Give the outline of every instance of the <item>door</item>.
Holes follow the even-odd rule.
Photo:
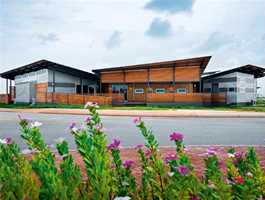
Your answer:
[[[218,93],[219,91],[219,84],[217,83],[213,83],[212,86],[212,92],[214,93]]]

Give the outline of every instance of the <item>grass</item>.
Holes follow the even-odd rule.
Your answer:
[[[226,106],[100,106],[100,109],[104,109],[123,110],[172,110],[178,109],[199,110],[206,109],[213,110],[217,110],[226,111],[230,110],[241,111],[250,111],[261,112],[265,112],[265,99],[263,98],[264,99],[260,99],[257,101],[257,105],[253,106],[228,105]],[[4,104],[0,104],[0,108],[22,109],[37,108],[56,108],[77,109],[82,109],[84,105],[74,105],[54,104],[38,104],[34,105],[26,104],[10,104],[8,105]]]

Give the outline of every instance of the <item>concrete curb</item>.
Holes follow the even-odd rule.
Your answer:
[[[265,113],[261,112],[253,112],[225,111],[203,110],[153,110],[151,111],[147,110],[143,111],[137,110],[99,110],[99,114],[103,116],[122,116],[133,117],[137,116],[146,117],[168,117],[191,118],[265,118]],[[0,112],[6,112],[25,113],[48,114],[57,114],[80,115],[87,115],[87,111],[83,109],[55,109],[51,108],[43,109],[16,109],[0,108]]]

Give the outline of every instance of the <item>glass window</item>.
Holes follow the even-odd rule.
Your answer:
[[[112,87],[112,93],[125,93],[123,92],[127,91],[128,86],[127,85],[117,84],[113,84]]]
[[[187,93],[186,88],[178,88],[176,91],[176,93],[181,94],[186,94]]]
[[[229,92],[234,92],[235,90],[235,88],[229,88]]]
[[[134,90],[134,93],[137,94],[143,94],[144,93],[144,89],[142,88],[138,88]]]
[[[163,88],[157,88],[155,91],[155,93],[160,94],[164,94],[165,93],[165,89]]]

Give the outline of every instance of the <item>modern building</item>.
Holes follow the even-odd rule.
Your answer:
[[[255,103],[257,96],[257,79],[265,76],[265,69],[254,65],[247,65],[221,72],[204,72],[211,58],[210,56],[168,61],[116,67],[96,69],[91,73],[46,60],[41,60],[0,74],[1,77],[7,79],[7,91],[5,95],[0,95],[0,102],[30,103],[34,102],[43,103],[82,104],[87,101],[97,101],[106,104],[126,105],[131,104],[156,105],[214,105],[250,103]]]
[[[159,98],[166,98],[165,94],[182,94],[201,93],[201,76],[210,60],[210,56],[206,57],[202,57],[170,61],[135,65],[109,68],[98,69],[92,71],[100,78],[100,91],[103,93],[122,94],[118,98],[116,103],[136,103],[143,104],[148,103],[156,103],[156,101],[150,102],[151,96],[154,98],[153,94],[157,94],[157,103],[168,103],[160,101]],[[185,103],[185,98],[183,101],[178,103]]]
[[[7,79],[7,88],[13,88],[11,80],[14,81],[15,86],[15,90],[10,89],[11,96],[15,96],[14,101],[16,103],[31,103],[36,101],[36,97],[38,101],[39,100],[47,97],[47,93],[63,93],[92,94],[96,93],[98,85],[98,79],[94,74],[63,65],[53,62],[45,60],[41,60],[3,73],[2,72],[1,77]],[[12,95],[13,92],[16,95]]]
[[[226,99],[227,104],[252,104],[256,102],[257,98],[257,79],[265,76],[265,69],[263,68],[252,65],[243,66],[224,71],[214,73],[210,75],[207,75],[202,78],[203,86],[203,92],[208,93],[226,93]]]

